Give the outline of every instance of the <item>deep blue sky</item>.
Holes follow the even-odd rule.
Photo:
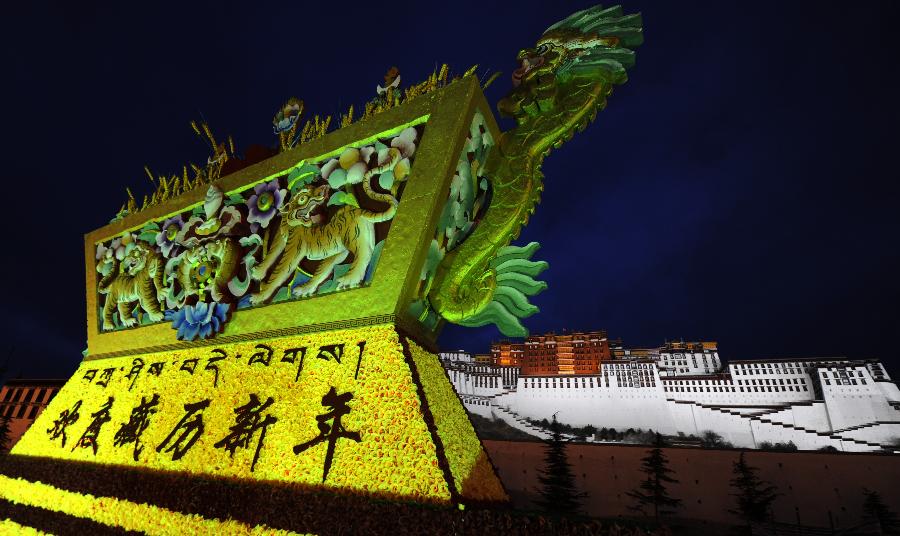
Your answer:
[[[545,161],[546,194],[520,241],[540,241],[550,289],[534,300],[543,311],[526,322],[533,332],[604,328],[634,347],[676,338],[718,340],[723,358],[845,356],[882,358],[895,373],[900,369],[895,340],[900,324],[900,185],[898,181],[898,80],[895,47],[896,3],[750,2],[629,2],[624,9],[643,12],[646,38],[628,84],[617,90],[595,124]],[[388,66],[398,65],[406,82],[418,81],[444,61],[460,73],[473,64],[505,73],[487,92],[493,104],[506,92],[518,49],[531,45],[546,27],[590,2],[452,2],[326,3],[253,3],[63,2],[22,2],[6,6],[0,22],[2,73],[6,253],[1,267],[5,291],[0,307],[4,354],[14,349],[13,376],[65,376],[77,366],[85,341],[82,235],[106,223],[121,205],[126,185],[143,193],[150,187],[141,167],[169,174],[188,161],[204,161],[208,153],[187,124],[205,117],[218,135],[232,134],[239,148],[273,142],[270,119],[281,102],[296,94],[312,112],[337,113],[369,99]],[[500,334],[492,329],[445,329],[442,346],[482,351]]]

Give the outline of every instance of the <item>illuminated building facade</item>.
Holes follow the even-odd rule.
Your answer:
[[[627,349],[622,346],[621,341],[613,341],[612,346],[612,354],[615,359],[650,359],[657,363],[661,376],[675,376],[705,374],[712,374],[722,369],[716,341],[694,342],[687,342],[683,341],[667,341],[663,346],[655,348]]]
[[[492,364],[500,366],[514,366],[519,367],[523,364],[525,352],[525,347],[524,343],[516,343],[504,340],[496,343],[492,343],[491,350],[491,360]]]
[[[9,380],[0,390],[0,416],[9,419],[9,427],[10,433],[7,444],[2,446],[5,451],[13,447],[49,403],[64,384],[66,380],[27,379]]]
[[[609,341],[605,330],[586,332],[571,332],[560,334],[550,333],[538,336],[531,336],[521,343],[503,341],[492,344],[491,352],[494,364],[501,366],[510,366],[519,367],[521,376],[565,375],[584,375],[597,374],[600,369],[600,363],[612,359]]]
[[[487,365],[496,364],[493,359],[493,357],[491,354],[487,354],[481,353],[483,354],[475,354],[474,358],[474,362],[481,364]]]
[[[672,342],[658,348],[628,349],[614,341],[609,359],[597,358],[594,347],[574,346],[587,338],[579,334],[568,334],[561,346],[559,336],[532,337],[523,344],[519,366],[492,364],[473,365],[445,359],[443,363],[453,384],[467,409],[484,417],[501,420],[520,430],[546,439],[548,432],[535,426],[532,422],[555,417],[562,423],[577,427],[654,430],[667,435],[701,436],[710,430],[739,448],[757,448],[766,443],[793,443],[803,451],[829,447],[842,451],[870,451],[897,450],[896,438],[900,437],[900,390],[878,360],[854,360],[841,357],[731,361],[722,368],[715,342]],[[576,348],[591,348],[595,372],[580,373],[573,356],[571,368],[565,368],[567,355],[574,356]],[[502,363],[502,352],[514,344],[494,346],[496,359]]]

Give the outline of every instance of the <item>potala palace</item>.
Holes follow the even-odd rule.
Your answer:
[[[469,412],[503,421],[515,428],[545,438],[547,433],[526,420],[556,419],[574,427],[651,429],[666,435],[700,435],[713,430],[736,447],[758,448],[762,443],[794,443],[801,451],[830,447],[843,451],[877,451],[900,446],[900,391],[879,361],[835,358],[730,361],[723,369],[715,343],[668,343],[657,349],[624,349],[619,341],[610,341],[602,331],[528,337],[523,343],[494,343],[491,354],[473,355],[462,351],[440,354],[448,375]]]

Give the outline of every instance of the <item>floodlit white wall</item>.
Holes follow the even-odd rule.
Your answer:
[[[661,350],[659,354],[658,364],[659,368],[663,371],[663,375],[672,375],[674,376],[689,375],[713,374],[721,370],[721,363],[717,351],[697,352]]]
[[[728,374],[713,375],[707,378],[662,376],[654,362],[631,361],[602,364],[599,376],[579,376],[512,377],[508,370],[481,364],[455,364],[447,371],[454,386],[469,410],[487,417],[501,418],[512,426],[530,433],[535,431],[525,420],[557,419],[561,422],[577,427],[654,430],[671,436],[680,433],[700,436],[706,431],[713,431],[738,447],[757,447],[763,442],[780,443],[793,442],[800,449],[816,449],[828,446],[850,451],[875,450],[900,438],[900,404],[890,404],[900,398],[896,385],[888,380],[875,381],[870,365],[845,362],[760,362],[731,364]]]

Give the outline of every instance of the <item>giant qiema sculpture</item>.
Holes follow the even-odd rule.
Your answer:
[[[88,348],[83,362],[0,466],[0,495],[16,503],[131,530],[154,532],[164,524],[182,532],[248,531],[262,519],[252,508],[208,509],[189,493],[199,481],[210,487],[208,497],[231,496],[236,488],[254,497],[282,497],[291,508],[315,504],[306,491],[459,507],[506,502],[507,494],[436,354],[436,340],[444,320],[467,326],[496,325],[506,336],[525,335],[521,319],[538,312],[528,298],[547,287],[537,279],[548,264],[531,259],[538,245],[511,246],[534,210],[543,187],[542,159],[594,120],[615,85],[623,83],[642,37],[640,17],[597,6],[574,14],[548,28],[534,47],[520,51],[510,90],[497,107],[517,125],[501,134],[472,72],[446,84],[446,69],[398,94],[396,72],[356,122],[351,110],[332,133],[319,117],[300,127],[301,101],[291,98],[273,120],[280,148],[237,168],[233,142],[217,143],[206,125],[194,129],[207,135],[213,154],[192,180],[188,175],[159,180],[159,189],[139,208],[132,198],[110,224],[85,236]],[[273,528],[320,533],[316,515],[263,518]],[[116,498],[97,508],[96,497]],[[233,526],[216,525],[223,514]]]

